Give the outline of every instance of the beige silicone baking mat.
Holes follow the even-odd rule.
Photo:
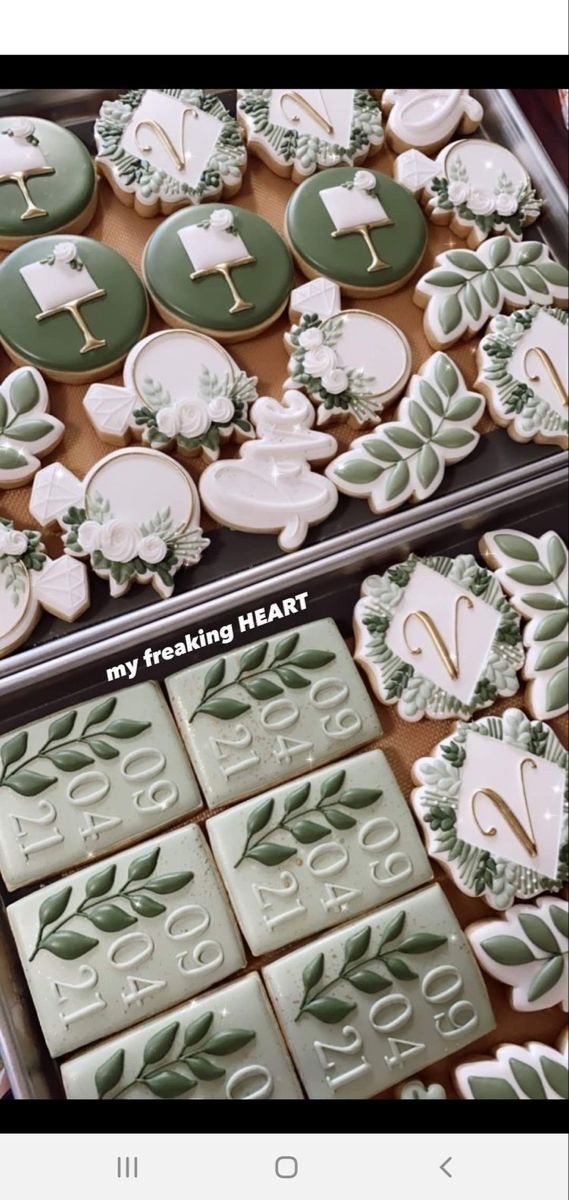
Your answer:
[[[51,410],[66,426],[65,438],[53,455],[43,460],[43,464],[59,460],[81,479],[96,461],[113,448],[100,441],[86,417],[81,403],[87,387],[51,382],[49,386]],[[117,200],[105,180],[99,180],[99,199],[95,219],[84,233],[113,247],[126,257],[140,274],[144,246],[161,220],[143,218]],[[239,366],[251,375],[257,375],[259,394],[282,398],[282,383],[286,380],[288,355],[283,344],[283,336],[289,325],[286,310],[282,317],[257,338],[227,346]],[[258,159],[251,155],[242,188],[232,202],[261,214],[282,234],[286,204],[295,186],[288,180],[279,178]],[[405,332],[412,349],[412,370],[416,372],[432,352],[423,332],[423,313],[412,301],[414,286],[412,281],[399,291],[381,298],[366,300],[345,298],[343,307],[366,308],[387,317]],[[33,525],[28,512],[30,486],[0,493],[0,514],[13,519],[18,526]],[[436,254],[453,246],[464,246],[464,242],[450,234],[449,229],[428,223],[428,248],[418,274],[432,267]],[[452,347],[452,355],[470,387],[476,378],[475,340]],[[340,451],[346,449],[359,430],[355,425],[336,420],[326,427],[337,439]],[[382,150],[373,160],[373,168],[391,175],[394,157],[389,150]],[[52,535],[45,540],[49,551],[54,557],[61,553],[59,537]],[[14,367],[0,347],[0,379]],[[166,327],[152,310],[149,333]],[[196,480],[205,464],[197,458],[189,467]],[[496,427],[486,415],[479,426],[484,432]],[[233,456],[238,450],[231,442],[222,452],[224,457]],[[111,384],[122,384],[122,375],[118,373],[106,381]],[[205,514],[203,524],[207,530],[215,525]],[[295,286],[304,282],[301,272],[296,271]]]

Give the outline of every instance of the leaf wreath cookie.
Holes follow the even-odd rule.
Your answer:
[[[105,176],[121,202],[134,208],[139,215],[151,217],[172,212],[177,208],[224,196],[231,197],[239,190],[247,163],[247,153],[236,121],[216,96],[206,95],[201,89],[135,89],[124,93],[115,100],[104,100],[94,129],[97,150],[96,165],[99,173]]]
[[[126,594],[132,583],[151,584],[162,599],[171,596],[174,589],[174,576],[180,568],[197,563],[208,544],[199,525],[200,509],[197,489],[187,472],[172,459],[152,449],[128,448],[110,453],[94,465],[82,482],[58,462],[38,472],[33,485],[30,510],[42,527],[60,525],[65,554],[78,558],[88,558],[95,574],[109,581],[111,596],[118,597]]]
[[[33,368],[21,368],[8,375],[0,385],[0,489],[8,489],[28,483],[40,467],[40,459],[54,450],[64,435],[64,424],[49,413],[49,400],[47,388],[41,374]]]
[[[397,704],[400,717],[413,722],[425,716],[439,720],[453,716],[469,719],[477,709],[487,707],[499,696],[511,696],[519,689],[517,673],[524,661],[518,617],[506,599],[494,574],[479,565],[472,555],[411,557],[405,562],[389,568],[384,575],[369,576],[362,585],[362,596],[354,610],[355,656],[368,675],[371,685],[383,704]]]
[[[522,1011],[536,1011],[551,1008],[559,1004],[567,1011],[568,999],[569,909],[567,901],[546,897],[538,899],[536,906],[514,905],[501,920],[476,922],[466,930],[472,948],[480,964],[487,973],[512,988],[511,1001],[513,1008]]]
[[[468,895],[483,897],[491,907],[505,911],[517,899],[526,900],[548,891],[559,891],[568,877],[568,812],[567,779],[568,755],[551,728],[539,722],[533,722],[519,709],[507,709],[502,717],[486,716],[472,723],[459,723],[454,732],[435,747],[431,756],[419,759],[413,766],[413,777],[418,786],[411,796],[414,809],[425,830],[429,853],[448,869],[457,887]]]
[[[539,538],[512,530],[505,529],[487,533],[480,542],[480,551],[494,569],[501,584],[510,596],[513,607],[528,621],[524,630],[524,643],[527,653],[522,675],[527,679],[526,701],[532,716],[542,719],[550,719],[567,711],[569,701],[568,582],[568,549],[556,532],[550,531]]]
[[[27,640],[40,618],[42,609],[63,620],[74,621],[88,608],[90,599],[87,571],[83,564],[62,558],[52,561],[47,555],[39,532],[32,530],[17,530],[11,520],[0,517],[0,657],[7,655]]]
[[[414,294],[415,304],[425,309],[424,320],[425,335],[433,348],[446,348],[464,337],[474,336],[490,318],[499,314],[504,307],[511,309],[556,305],[567,308],[569,276],[566,268],[551,258],[545,245],[540,242],[515,243],[505,235],[487,240],[476,250],[447,250],[436,257],[437,266],[420,279]]]
[[[395,161],[394,174],[396,180],[420,198],[431,220],[436,224],[449,225],[452,232],[466,239],[468,245],[474,249],[490,235],[504,232],[517,241],[521,240],[524,228],[538,218],[543,201],[537,196],[525,167],[515,155],[505,147],[478,138],[455,142],[442,150],[434,163],[415,149],[404,153]]]
[[[569,442],[568,399],[568,313],[556,307],[542,308],[532,304],[528,309],[516,311],[509,316],[498,315],[491,323],[477,350],[479,373],[475,386],[486,396],[491,414],[496,423],[504,427],[513,439],[520,442],[534,441],[547,444],[556,444],[567,450]]]
[[[163,330],[144,339],[133,348],[126,360],[123,373],[124,387],[101,384],[90,387],[83,401],[86,412],[101,440],[114,445],[125,445],[134,438],[155,449],[175,451],[181,459],[190,459],[201,454],[209,461],[216,461],[224,442],[232,438],[240,442],[254,436],[254,428],[248,418],[249,405],[257,398],[257,379],[240,370],[226,350],[204,335],[186,330]]]
[[[479,436],[474,430],[484,411],[484,400],[468,391],[462,375],[450,358],[438,351],[422,367],[420,373],[412,378],[408,394],[400,404],[394,421],[384,423],[370,435],[355,439],[347,451],[334,460],[327,469],[327,475],[343,494],[368,499],[371,510],[376,513],[389,512],[407,501],[424,501],[440,486],[447,466],[466,458],[478,446]]]
[[[567,1100],[569,1096],[569,1074],[566,1038],[558,1050],[545,1044],[531,1042],[525,1046],[508,1044],[499,1047],[494,1058],[474,1061],[459,1065],[455,1072],[455,1084],[460,1097],[469,1100]]]
[[[297,184],[319,169],[345,164],[352,166],[361,162],[369,155],[378,151],[383,143],[382,119],[378,103],[368,90],[347,88],[312,89],[291,90],[279,89],[243,89],[238,92],[237,119],[245,129],[249,149],[260,157],[277,175],[290,176]]]
[[[383,408],[401,394],[411,370],[411,350],[406,337],[395,325],[378,314],[356,310],[341,312],[339,310],[323,318],[316,312],[305,312],[284,337],[285,347],[291,352],[285,388],[304,389],[318,406],[318,425],[325,425],[337,416],[354,421],[359,425],[375,425],[380,421]],[[295,304],[302,303],[302,287],[295,292]],[[315,280],[306,287],[311,290]]]
[[[483,117],[483,106],[465,89],[384,89],[381,99],[382,112],[387,116],[386,136],[390,147],[398,153],[414,148],[420,150],[425,154],[434,153],[448,142],[455,133],[468,134],[476,131]]]

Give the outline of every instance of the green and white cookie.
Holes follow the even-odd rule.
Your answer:
[[[13,521],[0,517],[0,658],[9,654],[27,640],[40,618],[42,609],[63,620],[74,621],[88,608],[90,600],[88,574],[82,563],[63,557],[53,560],[48,557],[39,532],[28,529],[15,529]]]
[[[134,207],[139,216],[148,217],[171,213],[181,207],[224,196],[231,197],[239,190],[247,163],[247,153],[236,121],[215,95],[206,96],[201,89],[135,89],[103,103],[94,130],[97,153],[96,163],[99,173],[105,176],[121,202]]]
[[[511,1004],[515,1010],[532,1012],[552,1008],[560,1003],[566,1012],[569,1004],[568,972],[569,936],[569,905],[561,898],[543,897],[538,899],[535,906],[516,904],[505,915],[504,919],[478,922],[468,927],[466,932],[473,950],[482,968],[490,975],[511,988]]]
[[[80,139],[62,126],[40,118],[23,116],[2,116],[0,120],[0,249],[12,249],[31,239],[53,233],[80,233],[86,228],[94,215],[97,199],[97,180],[92,159]]]
[[[569,1096],[569,1074],[566,1033],[558,1049],[539,1043],[530,1042],[526,1045],[507,1044],[499,1047],[493,1059],[476,1060],[460,1065],[454,1073],[456,1087],[460,1097],[467,1100],[567,1100]]]
[[[355,654],[382,704],[397,704],[400,717],[413,722],[425,716],[438,720],[455,716],[468,720],[476,710],[491,705],[498,696],[512,696],[519,688],[517,672],[523,665],[524,655],[518,617],[506,599],[494,574],[479,565],[472,555],[424,557],[410,556],[405,562],[389,568],[384,575],[369,576],[362,585],[362,596],[354,610]]]
[[[40,467],[40,459],[52,452],[62,439],[65,429],[63,423],[49,413],[49,397],[46,385],[40,373],[36,369],[20,368],[13,372],[0,383],[0,489],[9,489],[21,486],[29,482]]]
[[[532,304],[528,309],[517,311],[508,316],[498,315],[490,322],[486,335],[479,344],[477,354],[479,372],[475,387],[485,395],[493,418],[516,441],[555,444],[566,450],[569,444],[568,396],[569,352],[568,330],[569,314],[556,307],[544,308]]]
[[[368,297],[394,291],[403,286],[419,267],[427,244],[426,223],[420,207],[407,190],[385,175],[367,169],[357,170],[347,167],[337,167],[317,174],[306,180],[291,196],[285,215],[286,236],[297,264],[309,280],[321,275],[339,284],[345,295]]]
[[[468,895],[483,897],[491,907],[505,911],[516,899],[527,900],[547,891],[560,891],[567,879],[568,831],[568,804],[567,789],[568,755],[551,728],[540,722],[531,722],[521,709],[507,709],[502,717],[486,716],[472,723],[459,723],[453,733],[436,746],[431,756],[419,759],[413,766],[413,776],[418,786],[412,796],[413,806],[425,830],[429,851],[451,874],[457,887]]]
[[[146,245],[143,267],[145,281],[157,310],[168,325],[199,330],[222,341],[244,340],[254,336],[275,321],[287,304],[293,279],[293,264],[285,243],[269,223],[254,212],[233,206],[220,207],[214,204],[201,204],[192,210],[174,214],[157,228]]]
[[[143,283],[125,258],[105,244],[85,237],[62,238],[50,235],[19,247],[0,264],[0,341],[9,356],[16,364],[36,367],[49,378],[70,382],[88,382],[111,374],[119,368],[130,349],[145,334],[148,318],[148,303]]]

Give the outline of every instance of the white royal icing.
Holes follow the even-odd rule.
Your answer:
[[[125,128],[121,141],[122,150],[136,158],[148,161],[153,168],[175,178],[179,182],[191,187],[196,186],[212,154],[222,127],[222,122],[216,117],[182,100],[151,89],[145,92],[140,104]],[[184,163],[183,169],[177,167],[170,152],[166,149],[163,140],[149,122],[153,122],[165,132]]]
[[[388,220],[386,212],[375,193],[355,186],[349,188],[341,185],[322,189],[319,194],[321,199],[327,210],[336,230],[341,231],[360,225],[371,225]],[[370,173],[366,172],[371,178],[375,185],[375,177]]]
[[[46,167],[48,163],[39,144],[35,145],[27,140],[29,136],[33,137],[35,128],[33,122],[26,118],[7,119],[5,126],[0,131],[0,176],[16,173],[25,173]]]
[[[85,266],[80,270],[73,268],[68,261],[56,257],[54,262],[35,262],[20,268],[20,273],[42,312],[58,308],[71,302],[84,299],[98,290],[98,285]]]
[[[195,272],[211,270],[223,264],[229,263],[249,257],[249,252],[241,236],[235,232],[230,232],[226,225],[213,223],[215,212],[226,212],[230,210],[215,210],[208,225],[195,224],[187,225],[178,231],[178,235]]]
[[[483,118],[483,109],[479,102],[469,95],[469,91],[461,89],[405,89],[393,90],[385,89],[381,103],[390,109],[388,125],[390,131],[402,141],[417,148],[434,146],[448,141],[465,116],[471,124],[478,124]]]
[[[353,112],[354,89],[311,89],[294,89],[294,95],[303,99],[318,116],[320,120],[316,119],[309,111],[291,97],[291,93],[285,89],[272,89],[269,106],[268,119],[271,124],[293,130],[300,134],[318,138],[322,141],[332,145],[348,146],[350,140]]]

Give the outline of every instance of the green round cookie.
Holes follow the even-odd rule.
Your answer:
[[[12,359],[35,366],[53,379],[79,375],[95,378],[109,374],[143,335],[147,325],[148,305],[145,289],[138,275],[122,256],[104,244],[85,237],[61,235],[42,238],[18,247],[0,265],[0,339]]]
[[[301,266],[306,265],[312,274],[322,275],[359,294],[397,289],[419,265],[426,246],[427,228],[421,208],[409,192],[386,175],[371,170],[337,167],[314,175],[302,183],[291,196],[285,216],[286,234]]]
[[[93,201],[96,185],[96,175],[93,162],[86,148],[73,133],[49,121],[21,116],[0,118],[0,244],[26,240],[56,231],[63,231],[73,225]]]
[[[277,318],[287,301],[293,278],[293,262],[284,241],[268,222],[253,212],[234,206],[209,203],[174,214],[159,225],[147,243],[143,268],[146,283],[165,320],[191,328],[217,333],[221,340],[238,339]]]

